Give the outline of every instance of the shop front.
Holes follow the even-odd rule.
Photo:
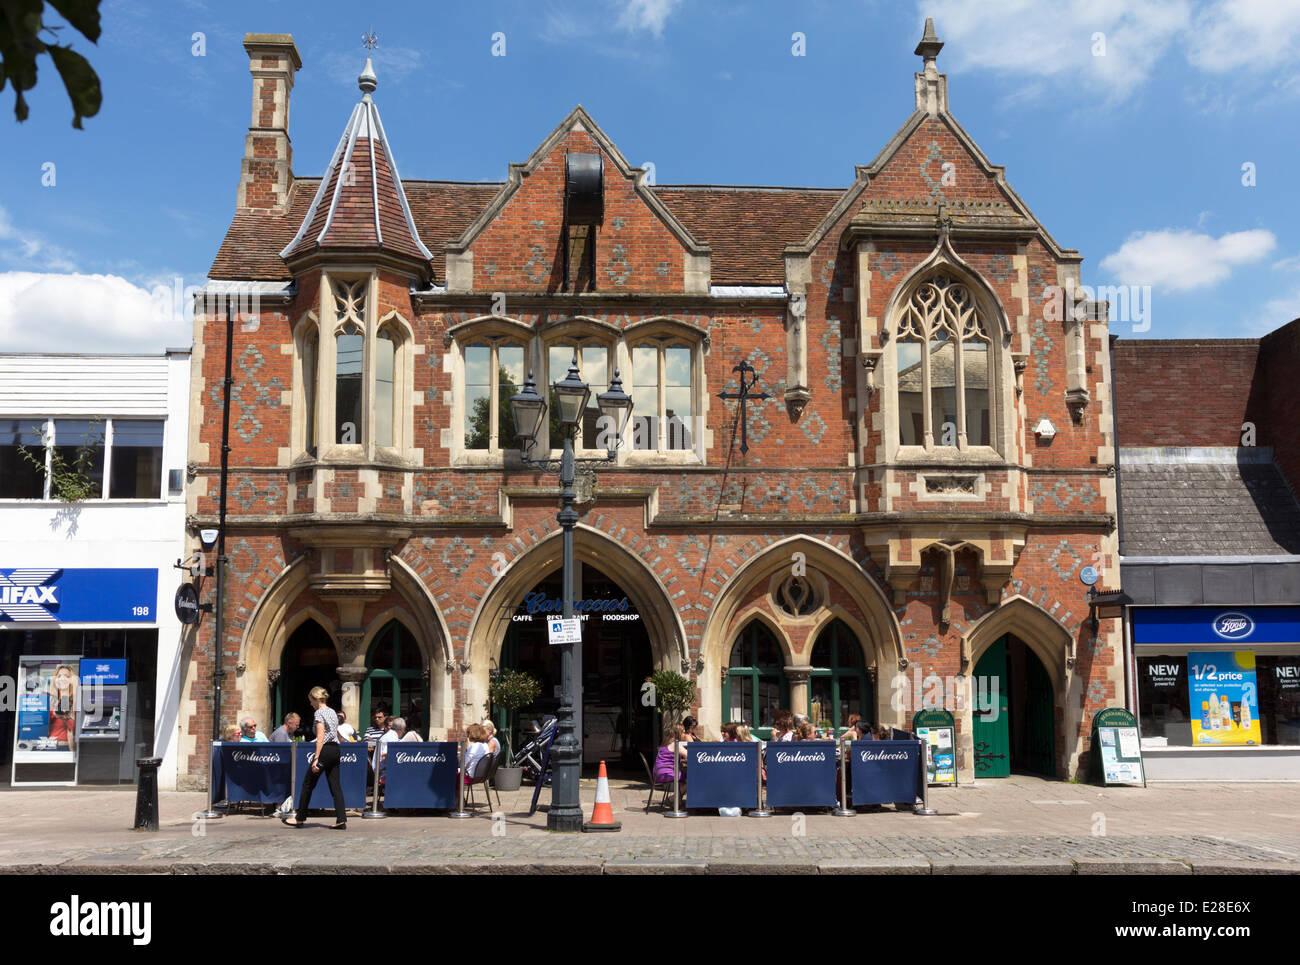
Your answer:
[[[0,760],[5,780],[13,785],[129,784],[135,782],[136,760],[154,754],[158,637],[158,571],[151,569],[0,568],[0,673],[15,685],[15,700],[0,715]]]
[[[1130,610],[1142,748],[1149,778],[1160,780],[1233,780],[1300,779],[1300,607],[1140,607]]]
[[[601,763],[631,771],[641,768],[639,752],[653,758],[658,733],[653,708],[644,705],[641,698],[645,681],[653,671],[651,647],[641,613],[618,584],[604,577],[595,567],[585,564],[573,610],[582,622],[582,642],[575,647],[575,664],[582,667],[579,721],[585,766]],[[511,727],[513,746],[520,746],[521,728],[524,735],[533,723],[558,712],[561,684],[559,648],[548,645],[547,618],[562,611],[562,583],[557,574],[535,585],[513,610],[502,650],[499,667],[524,670],[534,675],[541,684],[541,695],[533,704],[508,717],[498,709],[495,714],[498,727]]]

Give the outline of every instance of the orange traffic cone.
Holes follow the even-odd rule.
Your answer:
[[[593,813],[591,820],[583,824],[583,831],[621,831],[621,823],[614,820],[605,762],[602,760],[599,766],[596,797]]]

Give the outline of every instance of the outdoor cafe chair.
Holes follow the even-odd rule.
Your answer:
[[[470,777],[466,784],[467,803],[472,807],[476,806],[473,795],[473,787],[480,784],[484,786],[484,793],[488,806],[491,807],[491,779],[497,768],[497,764],[501,751],[496,755],[484,755],[476,766],[476,775]],[[500,806],[500,800],[498,791],[498,806]]]
[[[647,775],[648,782],[650,786],[645,812],[648,813],[652,803],[654,793],[662,787],[664,795],[661,806],[667,808],[669,795],[672,789],[672,781],[661,782],[656,781],[650,764],[644,752],[639,750],[640,756]]]

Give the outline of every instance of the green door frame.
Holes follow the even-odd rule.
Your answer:
[[[832,686],[831,719],[836,734],[848,723],[839,719],[840,697],[840,681],[847,677],[857,677],[859,681],[859,692],[863,709],[869,712],[863,715],[874,725],[875,696],[864,667],[865,659],[858,636],[842,621],[836,618],[819,635],[812,650],[814,663],[817,650],[825,641],[829,648],[830,656],[827,666],[813,668],[809,678],[830,678]],[[843,666],[838,662],[840,633],[846,634],[852,643],[856,665]],[[809,686],[806,712],[812,720],[813,688]],[[820,721],[813,721],[814,726],[819,725]]]

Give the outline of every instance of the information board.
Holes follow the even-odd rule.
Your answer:
[[[927,783],[932,786],[957,785],[957,774],[955,758],[955,726],[952,714],[944,710],[922,710],[913,715],[913,727],[918,738],[930,745],[929,762],[927,766]]]
[[[1107,708],[1094,716],[1092,734],[1092,761],[1090,769],[1095,780],[1098,776],[1105,785],[1146,785],[1138,727],[1133,715],[1123,708]]]
[[[548,623],[548,636],[550,645],[571,644],[581,643],[581,620],[575,617],[570,619],[556,618],[549,618]]]

